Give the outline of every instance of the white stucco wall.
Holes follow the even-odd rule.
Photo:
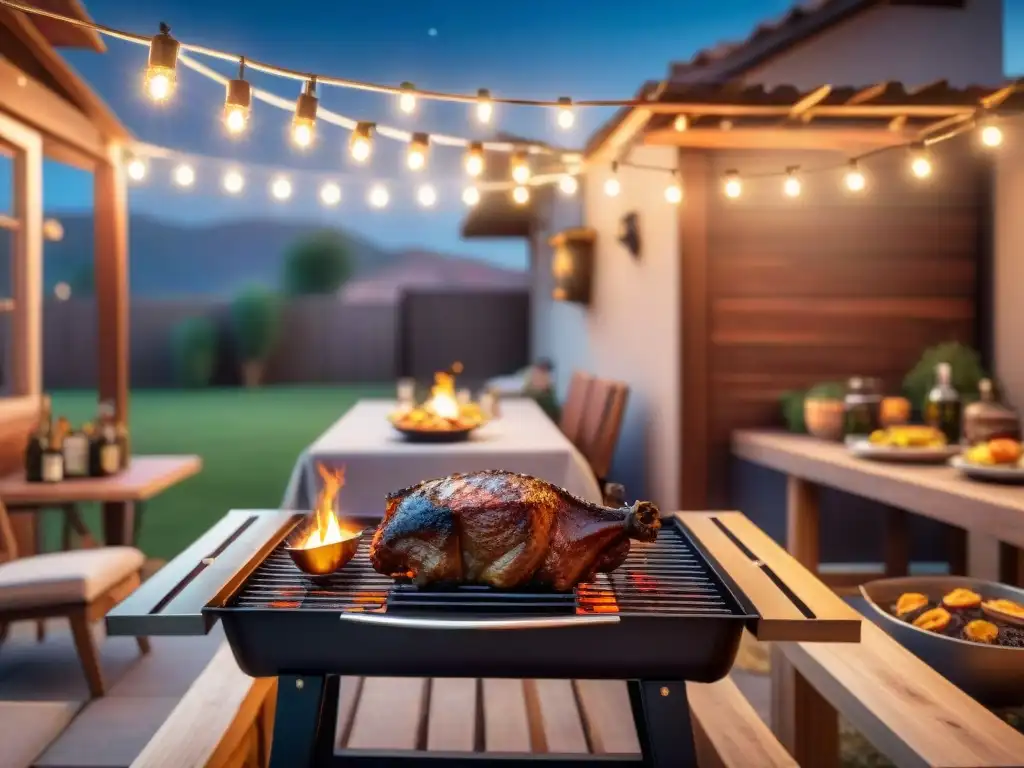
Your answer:
[[[1016,119],[1006,130],[1007,142],[1000,152],[996,166],[995,182],[994,283],[994,351],[996,375],[1008,400],[1024,412],[1024,119]]]
[[[621,380],[630,385],[630,398],[613,468],[613,479],[623,482],[631,495],[642,494],[669,509],[678,504],[679,427],[678,226],[678,208],[666,203],[662,194],[669,178],[623,167],[619,174],[623,192],[615,199],[603,193],[605,175],[593,173],[581,182],[583,218],[597,233],[592,303],[589,307],[550,301],[550,279],[538,277],[534,317],[534,354],[550,356],[556,364],[559,389],[563,397],[573,370],[579,368],[603,377]],[[638,211],[642,244],[642,257],[636,261],[617,240],[620,218],[627,212]],[[549,233],[580,224],[579,203],[557,199],[547,217]],[[675,168],[676,150],[660,147],[635,150],[632,162]],[[549,274],[550,250],[542,247],[539,269]]]
[[[822,84],[862,86],[884,81],[899,81],[910,87],[946,78],[953,86],[997,84],[1003,80],[1003,0],[968,0],[965,8],[880,6],[867,11],[804,43],[798,45],[747,74],[745,80],[770,86],[789,84],[810,89]]]

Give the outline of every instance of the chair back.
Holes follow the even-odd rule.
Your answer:
[[[628,398],[629,389],[626,383],[595,378],[591,386],[584,418],[583,435],[580,448],[599,481],[605,480],[610,470]]]
[[[575,445],[579,448],[583,430],[585,411],[590,390],[595,377],[583,371],[574,371],[570,383],[566,399],[561,411],[559,426],[564,435]]]
[[[16,559],[18,555],[17,543],[15,538],[14,533],[6,507],[0,499],[0,563],[6,562]]]

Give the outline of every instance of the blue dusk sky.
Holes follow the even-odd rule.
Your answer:
[[[519,0],[509,3],[468,0],[283,1],[279,0],[86,0],[87,8],[98,22],[145,34],[155,33],[159,21],[166,21],[179,38],[297,69],[392,84],[408,80],[423,88],[471,93],[483,86],[498,95],[543,98],[630,98],[643,80],[664,77],[669,61],[686,59],[697,50],[721,40],[744,37],[760,20],[786,12],[791,0]],[[142,96],[141,77],[147,51],[143,47],[108,39],[106,55],[71,50],[66,56],[141,140],[208,157],[235,160],[240,166],[267,165],[291,171],[296,194],[286,204],[272,202],[267,193],[270,171],[250,170],[244,195],[233,199],[218,191],[223,162],[198,160],[196,189],[183,193],[170,183],[170,165],[154,165],[146,182],[131,191],[131,211],[191,223],[251,217],[278,217],[339,225],[390,247],[415,246],[481,258],[514,267],[525,266],[525,249],[521,241],[460,241],[457,231],[461,215],[459,152],[449,149],[435,149],[427,175],[441,195],[437,208],[426,212],[414,205],[415,187],[402,163],[403,145],[379,138],[370,169],[356,169],[346,158],[347,133],[321,122],[316,147],[302,154],[285,140],[290,114],[256,101],[249,135],[239,141],[226,138],[218,121],[223,101],[223,87],[179,66],[179,88],[172,102],[157,108]],[[393,98],[328,87],[321,90],[322,106],[348,116],[422,130],[486,138],[463,105],[422,102],[414,117],[398,115]],[[551,112],[523,107],[497,109],[494,126],[498,129],[578,148],[609,110],[584,110],[570,132],[555,128]],[[49,212],[91,208],[91,178],[86,174],[51,163],[46,168],[46,204]],[[1007,73],[1024,73],[1024,2],[1006,2]],[[346,197],[340,207],[325,212],[316,201],[318,174],[335,174]],[[385,211],[372,211],[365,203],[366,188],[375,179],[390,180],[391,204]],[[254,84],[293,99],[299,83],[253,73]],[[221,73],[232,74],[231,64],[211,62]]]

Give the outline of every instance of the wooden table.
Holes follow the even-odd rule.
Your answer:
[[[117,475],[103,478],[82,478],[51,484],[25,481],[23,470],[0,479],[0,499],[12,513],[37,512],[47,508],[60,508],[74,514],[74,505],[95,501],[102,505],[103,539],[107,545],[134,545],[136,538],[136,524],[143,504],[171,487],[197,474],[203,468],[200,456],[184,455],[180,456],[134,456],[128,468]],[[20,552],[27,554],[37,551],[35,520],[24,514],[13,514],[12,521]],[[79,535],[87,535],[87,531],[79,530]]]
[[[888,505],[886,575],[905,575],[908,563],[907,513],[919,514],[951,525],[950,572],[964,575],[967,567],[967,529],[985,534],[1003,542],[1000,579],[1020,584],[1023,568],[1018,548],[1024,548],[1024,487],[981,483],[968,480],[950,466],[886,463],[853,457],[842,444],[826,442],[812,437],[779,432],[741,430],[732,435],[733,452],[737,457],[787,474],[787,547],[796,559],[813,570],[819,565],[819,486],[827,486]]]

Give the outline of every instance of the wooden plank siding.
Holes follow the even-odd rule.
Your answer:
[[[893,392],[926,346],[949,340],[978,344],[978,279],[984,263],[984,229],[989,226],[986,167],[975,159],[967,138],[946,143],[934,153],[935,174],[926,182],[910,177],[907,156],[898,150],[863,162],[869,186],[860,196],[847,192],[843,185],[844,157],[833,153],[719,152],[707,155],[712,188],[707,200],[706,315],[692,318],[684,308],[684,326],[706,324],[705,372],[708,467],[708,499],[690,499],[688,506],[726,506],[730,432],[739,428],[781,424],[779,397],[785,391],[859,375],[880,377]],[[782,195],[782,179],[755,177],[796,163],[807,169],[835,166],[834,171],[804,174],[802,197],[793,200]],[[733,167],[746,176],[742,197],[731,201],[721,194],[721,177]],[[699,274],[683,249],[683,275]],[[684,418],[695,407],[683,393]],[[684,351],[683,366],[700,364]]]

